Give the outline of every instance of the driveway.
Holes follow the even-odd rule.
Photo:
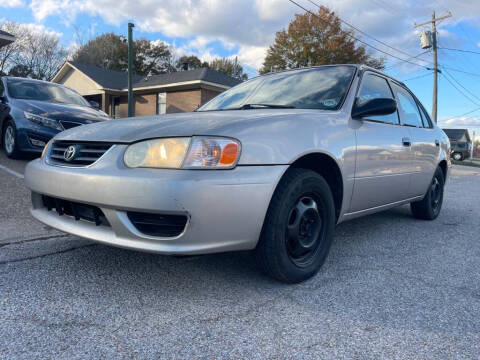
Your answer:
[[[0,158],[0,226],[0,359],[31,359],[38,358],[73,359],[95,358],[136,359],[154,358],[183,359],[197,358],[300,359],[378,358],[401,359],[467,359],[480,358],[480,169],[456,166],[447,187],[442,213],[436,221],[428,222],[413,219],[407,206],[344,223],[337,227],[336,237],[327,262],[316,277],[300,285],[282,285],[259,274],[249,254],[240,253],[178,258],[148,254],[108,247],[50,230],[30,219],[27,210],[29,199],[21,177],[25,163],[6,160],[2,154]],[[15,170],[19,177],[1,167]]]

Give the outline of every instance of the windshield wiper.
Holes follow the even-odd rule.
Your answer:
[[[237,108],[231,110],[244,110],[262,108],[268,108],[287,109],[293,109],[296,107],[291,105],[271,104],[255,103],[251,103],[249,104],[245,104],[238,108]]]
[[[197,110],[199,109],[194,110],[195,112],[220,111],[226,111],[243,110],[258,109],[262,108],[283,109],[293,109],[297,107],[289,105],[274,104],[252,103],[248,104],[245,104],[240,107],[230,108],[223,108],[207,110]]]

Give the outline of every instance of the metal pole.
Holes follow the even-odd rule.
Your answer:
[[[475,131],[473,131],[472,143],[472,147],[470,153],[470,158],[472,161],[473,157],[473,154],[475,150]]]
[[[432,116],[435,123],[437,123],[437,96],[438,92],[437,87],[438,68],[437,57],[437,40],[436,27],[435,12],[433,12],[432,19],[432,36],[433,58],[433,69],[434,73],[433,82],[433,91],[432,112]]]
[[[128,23],[128,117],[134,117],[133,98],[132,82],[133,72],[133,49],[132,30],[134,26],[134,24],[132,23]]]

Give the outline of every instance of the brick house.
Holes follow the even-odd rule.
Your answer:
[[[134,112],[135,116],[149,115],[192,111],[227,89],[242,82],[221,72],[206,68],[151,76],[147,77],[135,76],[133,80]],[[127,89],[127,73],[118,71],[108,70],[99,67],[68,61],[60,69],[51,81],[70,87],[77,91],[88,100],[98,102],[102,110],[114,118],[127,117],[128,110]]]

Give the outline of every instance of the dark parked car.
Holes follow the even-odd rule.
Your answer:
[[[0,117],[1,141],[7,156],[14,158],[23,153],[41,153],[46,143],[54,136],[61,131],[85,124],[89,124],[110,119],[108,115],[98,109],[98,104],[92,104],[87,101],[78,93],[64,86],[44,81],[11,77],[1,77],[0,82]]]
[[[445,133],[446,133],[450,140],[451,146],[451,156],[454,160],[458,161],[462,161],[467,158],[470,158],[472,149],[472,141],[470,137],[469,133],[467,129],[443,129]]]

